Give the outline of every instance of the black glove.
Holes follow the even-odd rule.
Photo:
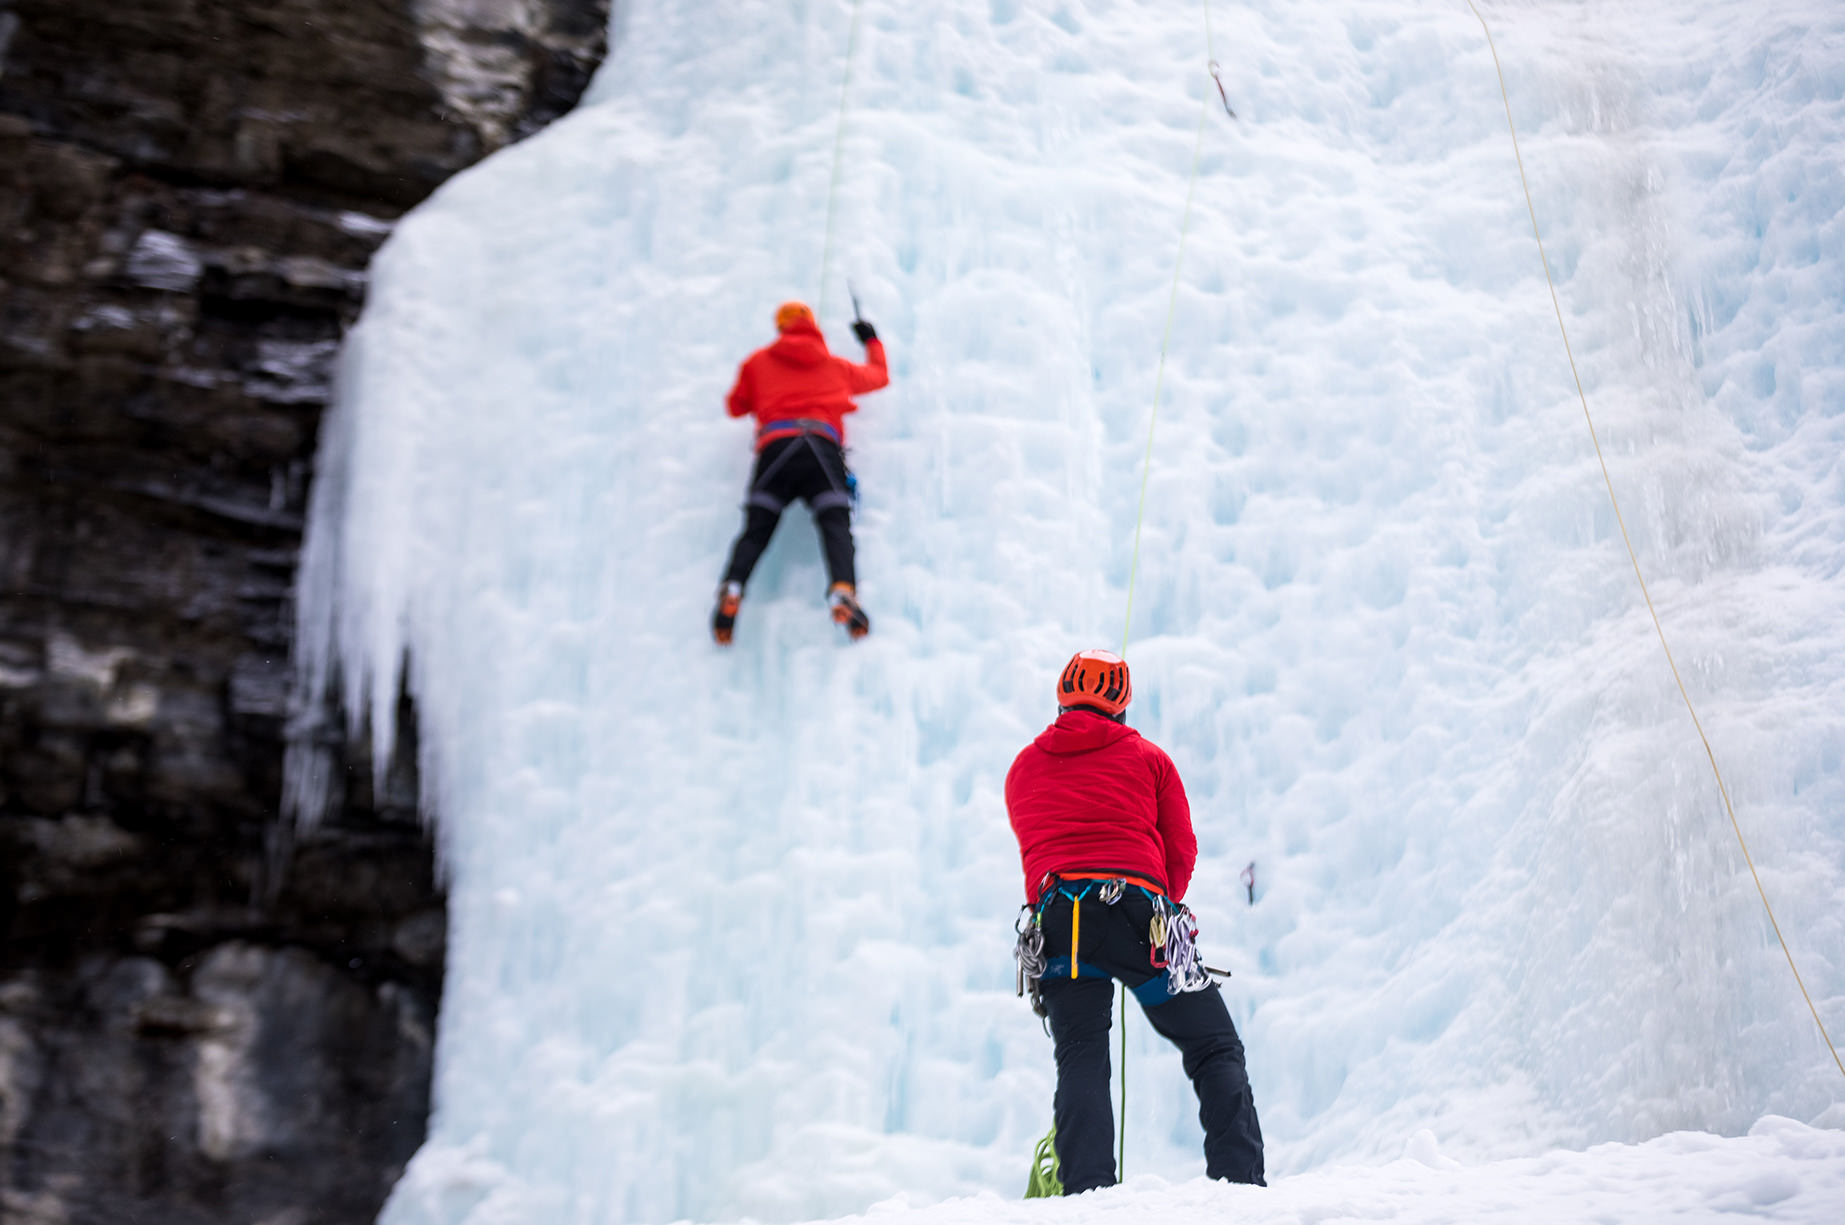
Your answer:
[[[867,344],[871,341],[877,339],[877,334],[871,323],[862,319],[854,320],[852,328],[854,334],[861,344]]]

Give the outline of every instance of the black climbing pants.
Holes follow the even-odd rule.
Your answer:
[[[1218,988],[1163,997],[1163,973],[1149,964],[1152,901],[1131,888],[1114,905],[1107,905],[1092,891],[1081,902],[1079,978],[1068,977],[1072,902],[1061,895],[1043,913],[1046,953],[1054,962],[1041,981],[1042,997],[1055,1047],[1057,1082],[1054,1099],[1055,1145],[1066,1195],[1116,1183],[1114,1119],[1110,1098],[1110,1034],[1116,978],[1134,991],[1152,1028],[1177,1047],[1198,1099],[1208,1177],[1265,1186],[1262,1138],[1245,1066],[1244,1050]]]
[[[784,509],[792,500],[804,500],[813,514],[825,557],[831,583],[855,584],[854,546],[850,523],[851,505],[844,454],[839,445],[823,435],[811,433],[772,441],[758,453],[744,507],[745,524],[734,545],[723,581],[745,585],[770,541]]]

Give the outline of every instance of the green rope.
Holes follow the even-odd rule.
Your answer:
[[[1176,310],[1176,302],[1191,219],[1205,123],[1210,107],[1210,90],[1205,89],[1195,132],[1191,167],[1177,253],[1171,284],[1147,435],[1128,584],[1121,654],[1125,658],[1131,633],[1134,594],[1137,580],[1141,541],[1156,426],[1162,397],[1164,372]],[[1127,1099],[1127,1027],[1126,990],[1124,982],[1120,987],[1118,1006],[1120,1018],[1120,1074],[1117,1179],[1125,1178],[1125,1150]],[[1204,5],[1208,55],[1214,67],[1215,59],[1209,0],[1205,0]]]
[[[1210,107],[1210,90],[1204,91],[1196,130],[1188,185],[1157,370],[1152,408],[1148,427],[1128,584],[1121,655],[1125,659],[1131,631],[1133,604],[1155,432],[1163,390],[1163,377],[1176,310],[1177,295],[1192,213],[1206,118]],[[1027,1198],[1061,1193],[1054,1148],[1055,1124],[1036,1147]],[[1120,1016],[1120,1072],[1117,1180],[1124,1178],[1127,1093],[1127,1035],[1126,986],[1119,984],[1118,1004]],[[1209,0],[1204,0],[1207,52],[1215,69],[1214,39]],[[1047,1153],[1050,1165],[1044,1165]]]
[[[1061,1196],[1063,1192],[1059,1162],[1055,1149],[1055,1123],[1035,1147],[1025,1197],[1029,1199]]]
[[[1134,591],[1137,579],[1142,529],[1155,431],[1163,390],[1163,377],[1176,310],[1176,301],[1193,204],[1205,121],[1209,111],[1209,90],[1205,90],[1195,134],[1190,181],[1188,186],[1178,249],[1169,295],[1168,309],[1156,375],[1156,382],[1143,462],[1143,473],[1137,512],[1121,653],[1124,659],[1131,630]],[[1209,4],[1206,0],[1207,42],[1209,42]]]
[[[1118,1008],[1120,1020],[1120,1077],[1118,1125],[1117,1181],[1125,1177],[1125,1146],[1127,1090],[1127,1019],[1125,982],[1119,985]]]
[[[853,0],[845,69],[841,88],[840,101],[829,186],[819,290],[817,295],[816,320],[823,320],[827,298],[836,211],[836,200],[841,174],[843,139],[847,118],[851,82],[859,29],[860,0]]]

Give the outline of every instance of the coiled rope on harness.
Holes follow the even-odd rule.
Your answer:
[[[1841,1074],[1845,1077],[1845,1062],[1828,1033],[1774,913],[1739,822],[1711,744],[1673,656],[1624,519],[1574,356],[1561,310],[1559,296],[1538,225],[1534,200],[1522,157],[1503,69],[1489,25],[1474,0],[1465,0],[1483,29],[1494,64],[1525,199],[1564,349],[1623,542],[1672,676],[1705,752],[1728,818],[1770,923],[1797,984],[1823,1040]]]

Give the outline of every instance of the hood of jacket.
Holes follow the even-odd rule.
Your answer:
[[[781,334],[779,338],[768,347],[768,352],[778,359],[800,367],[811,367],[819,365],[828,360],[830,354],[823,337],[816,325],[805,323],[797,323]]]
[[[1065,756],[1089,752],[1138,735],[1135,730],[1105,716],[1088,711],[1072,710],[1064,712],[1034,740],[1034,745],[1053,755]]]

